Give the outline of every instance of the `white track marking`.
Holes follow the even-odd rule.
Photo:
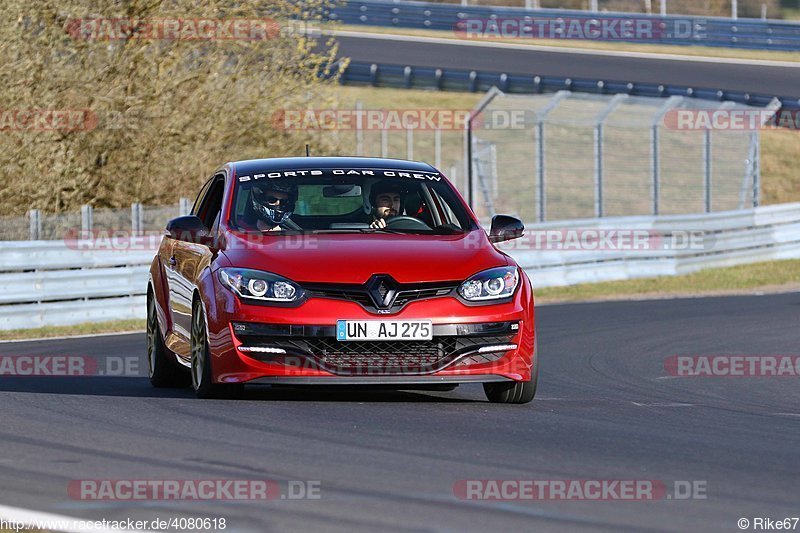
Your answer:
[[[0,505],[0,520],[25,524],[29,527],[37,527],[49,530],[71,533],[85,533],[86,531],[99,532],[131,532],[135,531],[145,533],[149,533],[144,530],[139,530],[108,528],[79,528],[78,525],[81,521],[86,522],[99,522],[100,520],[93,519],[79,518],[43,512],[8,506]]]
[[[717,63],[756,66],[792,68],[800,68],[800,62],[768,60],[743,59],[703,56],[692,56],[673,54],[602,50],[595,50],[554,46],[532,45],[436,37],[426,37],[413,35],[387,34],[351,31],[347,30],[331,30],[321,32],[325,35],[378,40],[399,41],[405,41],[473,47],[495,48],[584,55],[591,56],[657,59],[682,62]],[[308,32],[313,35],[320,32]]]
[[[665,407],[669,408],[680,407],[693,407],[693,404],[674,402],[663,402],[647,403],[631,402],[635,405],[641,407]]]
[[[59,336],[38,338],[24,339],[4,340],[0,341],[0,345],[7,343],[17,343],[32,342],[56,340],[62,340],[77,339],[125,335],[140,334],[145,334],[144,330],[139,331],[113,332],[104,333],[88,334],[69,336]]]

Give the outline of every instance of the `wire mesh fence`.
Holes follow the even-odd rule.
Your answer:
[[[146,206],[136,203],[127,208],[105,208],[95,209],[84,205],[80,212],[49,214],[34,210],[29,211],[26,216],[8,217],[0,217],[0,241],[48,240],[74,239],[92,232],[100,232],[110,235],[129,235],[147,232],[158,232],[164,230],[168,220],[188,213],[189,200],[183,199],[181,203],[164,206]]]
[[[562,91],[553,95],[507,95],[495,89],[485,97],[475,116],[491,117],[513,113],[518,119],[511,128],[486,128],[487,120],[473,120],[470,133],[472,189],[467,192],[479,217],[485,220],[497,213],[509,213],[529,221],[540,221],[634,215],[686,214],[741,209],[758,205],[759,173],[759,132],[763,119],[771,111],[725,102],[717,102],[680,97],[662,98],[582,94]],[[720,116],[727,117],[726,127],[720,127]],[[697,117],[713,117],[714,125]]]

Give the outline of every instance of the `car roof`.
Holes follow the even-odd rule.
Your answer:
[[[237,175],[241,175],[264,171],[277,170],[308,169],[357,169],[361,168],[370,169],[384,169],[431,172],[439,172],[428,163],[396,159],[363,157],[285,157],[283,158],[269,158],[238,161],[229,163]]]

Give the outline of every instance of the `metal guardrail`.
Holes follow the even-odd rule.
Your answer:
[[[649,39],[650,44],[693,45],[754,49],[793,51],[800,51],[800,24],[781,20],[737,19],[712,17],[666,16],[624,13],[588,13],[584,11],[551,9],[530,9],[509,7],[473,6],[410,1],[349,0],[345,2],[338,1],[328,15],[330,20],[347,24],[426,29],[454,31],[458,23],[466,19],[523,19],[529,17],[539,20],[579,19],[616,20],[632,19],[639,20],[647,19],[657,23],[664,21],[690,21],[694,30],[685,38],[673,36]]]
[[[596,94],[627,94],[632,96],[665,97],[679,96],[716,101],[729,101],[752,106],[766,107],[777,97],[784,110],[800,110],[800,101],[797,97],[750,93],[710,88],[620,81],[546,76],[531,74],[480,71],[452,68],[436,68],[351,61],[340,79],[342,83],[352,85],[368,85],[378,87],[388,87],[479,92],[485,92],[495,87],[507,94],[531,94],[557,92],[562,90]]]
[[[537,232],[600,229],[638,229],[652,231],[664,236],[696,232],[708,246],[688,249],[651,249],[642,251],[514,249],[520,241],[511,241],[503,246],[531,276],[536,288],[582,283],[688,273],[707,268],[781,259],[800,258],[800,203],[760,207],[748,210],[697,215],[630,217],[561,221],[530,225],[527,232],[530,236]],[[0,242],[0,329],[28,328],[136,318],[144,318],[147,271],[155,250],[123,251],[93,249],[89,243],[70,244],[63,241]]]

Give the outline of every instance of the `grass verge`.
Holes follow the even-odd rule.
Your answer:
[[[139,331],[144,331],[146,326],[146,321],[137,319],[135,320],[124,320],[94,323],[87,323],[69,326],[47,327],[27,329],[20,329],[0,331],[0,341],[8,340],[35,339],[57,337],[87,335],[107,333],[117,333]]]
[[[704,270],[691,274],[679,276],[649,278],[539,289],[535,291],[537,304],[585,301],[652,299],[686,296],[690,297],[789,292],[800,291],[800,260],[786,260],[743,265],[734,267]],[[535,287],[535,274],[533,280]]]
[[[800,52],[736,49],[706,46],[687,46],[631,43],[625,42],[610,42],[546,39],[470,39],[476,42],[499,42],[520,45],[542,46],[556,48],[569,48],[580,50],[613,51],[687,56],[753,60],[785,61],[800,62]],[[441,38],[457,40],[464,40],[451,31],[439,30],[429,30],[410,28],[349,25],[327,25],[323,29],[337,31],[347,31]]]

